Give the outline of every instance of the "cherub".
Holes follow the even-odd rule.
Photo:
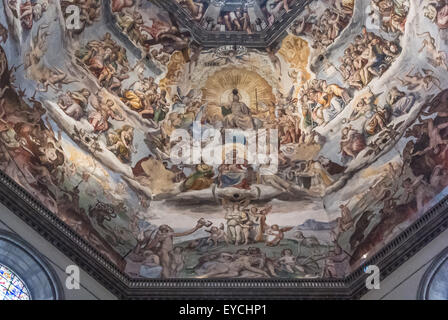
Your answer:
[[[217,50],[213,51],[212,58],[212,59],[206,62],[205,61],[205,65],[216,65],[223,66],[229,64],[235,64],[247,62],[249,61],[247,54],[245,51],[240,51],[236,45],[234,45],[229,49],[223,52],[221,52]]]
[[[276,224],[273,224],[267,231],[266,245],[272,247],[278,246],[283,239],[284,237],[284,233],[288,231],[292,230],[293,227],[289,227],[281,228]]]

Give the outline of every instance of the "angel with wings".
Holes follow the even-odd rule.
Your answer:
[[[288,93],[286,97],[281,91],[277,90],[276,96],[277,100],[275,107],[275,113],[276,117],[280,117],[284,114],[289,114],[294,112],[296,107],[297,101],[298,100],[294,99],[295,86],[292,86]]]
[[[201,93],[199,90],[191,89],[185,96],[181,89],[178,85],[176,91],[178,92],[172,98],[172,111],[175,112],[181,113],[185,113],[187,107],[191,105],[192,105],[193,102],[197,101],[201,101]]]
[[[412,75],[413,67],[406,76],[402,79],[396,78],[401,82],[403,86],[407,87],[407,89],[413,91],[417,90],[422,89],[429,91],[435,86],[442,91],[441,84],[440,80],[435,76],[433,71],[426,69],[422,69],[422,72],[418,71]]]
[[[284,238],[284,234],[289,231],[293,229],[293,227],[288,227],[280,228],[277,224],[273,224],[266,232],[266,236],[267,234],[266,241],[266,245],[270,247],[275,247],[279,245],[282,239],[283,240]]]
[[[236,64],[245,63],[249,62],[247,50],[243,50],[238,46],[234,45],[229,47],[225,50],[207,50],[202,53],[212,53],[210,60],[205,62],[205,66],[222,66]]]
[[[254,222],[258,225],[257,228],[257,233],[255,237],[255,242],[263,242],[265,232],[269,227],[266,223],[267,216],[272,210],[272,205],[268,205],[268,206],[262,208],[258,208],[254,206],[250,208],[250,214],[255,221]]]
[[[417,34],[417,36],[424,38],[423,42],[423,46],[417,51],[420,53],[426,48],[427,55],[427,59],[430,64],[435,67],[442,67],[447,70],[448,70],[447,58],[447,54],[437,48],[436,41],[429,32],[426,32],[422,34]]]

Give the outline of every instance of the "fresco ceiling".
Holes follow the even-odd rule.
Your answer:
[[[445,196],[448,183],[448,71],[448,1],[385,0],[318,0],[300,8],[296,0],[238,1],[184,1],[110,0],[1,0],[0,13],[0,169],[20,185],[123,272],[136,279],[197,278],[251,278],[274,279],[345,278]],[[221,45],[229,32],[245,37],[264,32],[276,24],[286,27],[284,35],[272,37],[267,47],[232,41]],[[207,46],[195,37],[199,29],[208,34]],[[167,3],[181,10],[167,12]],[[178,20],[186,14],[191,21]]]
[[[263,49],[277,41],[287,34],[286,30],[300,13],[310,4],[313,0],[292,1],[262,0],[249,0],[245,1],[231,0],[179,1],[169,1],[155,0],[154,2],[171,14],[173,19],[191,32],[191,39],[200,44],[204,48],[215,47],[243,42],[246,47],[259,48]]]

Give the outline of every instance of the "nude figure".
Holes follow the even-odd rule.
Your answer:
[[[204,278],[233,278],[237,277],[244,271],[248,271],[269,277],[269,274],[263,270],[252,266],[251,263],[251,258],[248,254],[246,250],[239,250],[235,255],[233,261],[226,263],[221,264],[207,273],[202,276]]]
[[[448,185],[448,170],[443,167],[445,166],[441,165],[437,165],[433,170],[430,180],[430,185],[436,189],[442,189],[446,186]]]
[[[403,181],[402,185],[408,195],[408,200],[414,194],[417,204],[417,208],[418,212],[422,212],[423,206],[428,200],[433,198],[436,194],[433,189],[431,185],[430,185],[424,181],[424,176],[422,175],[417,178],[414,182],[409,178]]]
[[[406,76],[402,79],[396,78],[401,82],[403,86],[407,87],[408,90],[413,90],[424,89],[427,91],[431,90],[435,86],[442,91],[440,80],[434,76],[434,72],[431,70],[423,69],[423,74],[418,71],[412,75],[412,68]]]
[[[134,0],[112,0],[112,5],[111,3],[112,11],[115,12],[120,12],[123,8],[127,8],[133,6],[134,2]]]
[[[219,246],[218,245],[221,240],[227,242],[227,238],[226,234],[224,230],[224,224],[221,223],[220,228],[214,226],[209,230],[204,230],[209,233],[211,234],[207,240],[208,243],[210,243],[215,246]]]
[[[282,73],[281,63],[280,59],[276,56],[275,52],[272,48],[268,47],[266,50],[269,58],[275,70],[277,70],[279,75],[283,74]]]
[[[8,38],[8,31],[1,23],[0,26],[0,42],[6,43],[6,42]]]
[[[282,257],[277,260],[278,263],[289,273],[295,273],[296,271],[303,272],[305,271],[303,267],[297,265],[296,261],[296,257],[295,257],[290,249],[284,249],[282,252]]]
[[[427,133],[429,137],[429,146],[423,150],[414,153],[414,155],[422,155],[432,150],[437,155],[440,151],[440,145],[444,145],[448,144],[448,139],[443,139],[440,132],[444,129],[448,127],[448,122],[443,123],[435,126],[434,120],[431,118],[423,120],[419,119],[422,123],[427,125]],[[448,112],[439,112],[438,115],[440,117],[448,117]]]
[[[190,230],[180,233],[176,233],[170,226],[166,225],[161,225],[159,228],[157,233],[152,241],[143,248],[148,249],[156,248],[156,252],[160,259],[161,265],[163,269],[162,272],[162,278],[169,278],[173,276],[172,274],[171,263],[172,262],[170,253],[174,250],[174,238],[179,237],[186,236],[192,234],[204,226],[200,219],[194,228]]]
[[[47,77],[41,79],[42,87],[43,88],[38,88],[37,90],[41,92],[48,92],[49,87],[55,91],[60,92],[63,84],[69,84],[79,82],[78,80],[74,79],[70,79],[68,78],[66,73],[63,71],[57,68],[53,69],[55,70],[49,70],[49,73]]]
[[[426,51],[428,56],[427,58],[430,64],[436,67],[442,67],[448,70],[448,67],[446,59],[446,53],[442,51],[437,49],[436,42],[429,32],[426,32],[422,34],[417,34],[417,36],[426,38],[423,41],[423,45],[419,50],[418,52],[421,53],[426,47]]]
[[[171,263],[171,272],[172,276],[177,276],[184,267],[185,263],[185,258],[183,252],[183,248],[179,247],[175,247],[170,253]]]

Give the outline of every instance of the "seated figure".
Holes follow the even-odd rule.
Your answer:
[[[238,90],[234,89],[232,93],[232,98],[233,100],[230,105],[230,109],[231,113],[225,116],[224,121],[224,127],[231,129],[240,129],[245,130],[254,128],[253,121],[251,114],[251,111],[248,106],[244,103],[240,102],[240,98]]]

